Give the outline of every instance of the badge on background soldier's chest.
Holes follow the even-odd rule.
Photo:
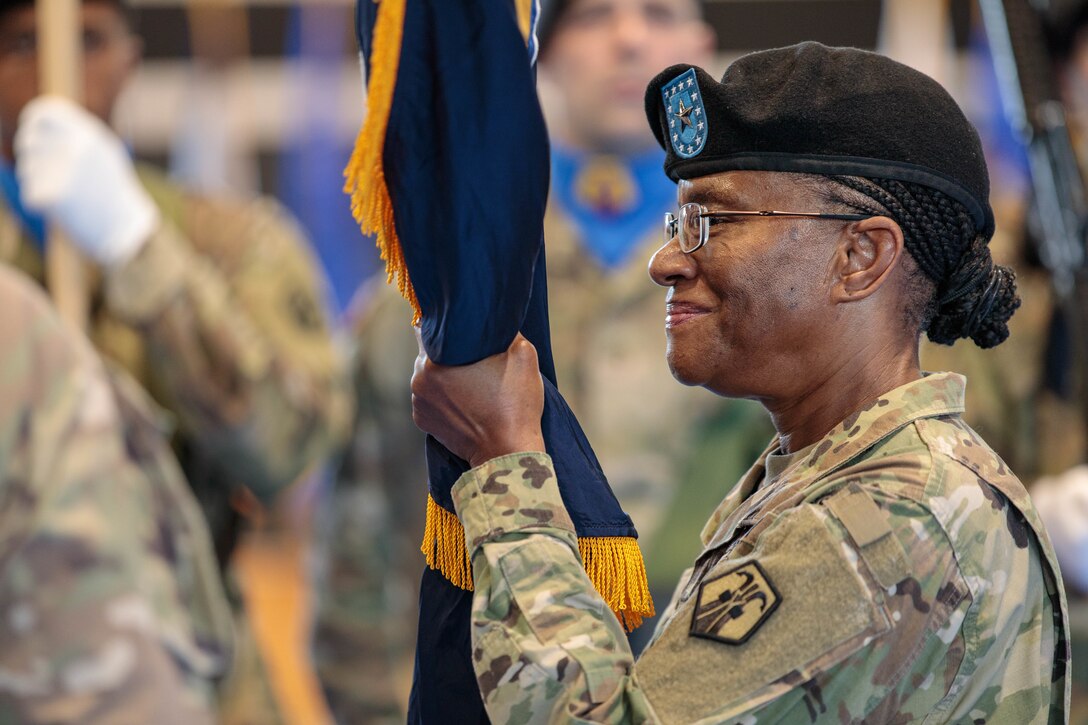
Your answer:
[[[734,645],[742,644],[765,623],[781,601],[781,597],[766,574],[757,562],[752,561],[702,583],[699,590],[690,628],[690,635]]]

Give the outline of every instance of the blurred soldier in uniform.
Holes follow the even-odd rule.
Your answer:
[[[474,466],[451,491],[471,552],[475,587],[472,628],[474,669],[489,715],[495,722],[522,723],[567,719],[603,723],[953,722],[1062,723],[1068,715],[1068,618],[1056,557],[1026,491],[1008,467],[962,419],[965,379],[954,373],[922,373],[917,355],[920,334],[944,345],[962,337],[990,349],[1009,336],[1007,322],[1020,304],[1012,270],[994,263],[987,245],[994,228],[988,175],[977,133],[941,85],[915,70],[869,52],[804,43],[743,56],[719,80],[685,63],[664,69],[645,90],[647,117],[666,153],[665,172],[678,183],[679,213],[667,221],[670,240],[654,254],[649,274],[663,288],[669,367],[678,381],[727,396],[760,399],[779,433],[705,524],[703,549],[677,587],[650,644],[636,663],[618,624],[586,576],[540,429],[543,392],[534,349],[525,339],[473,366],[444,367],[419,356],[412,385],[413,413],[419,426]]]
[[[410,405],[405,403],[411,370],[417,347],[410,325],[412,312],[403,298],[381,275],[362,285],[345,316],[352,343],[352,370],[356,401],[354,432],[317,526],[320,548],[324,553],[319,575],[314,644],[314,663],[334,717],[343,725],[404,722],[417,618],[417,596],[425,507],[407,491],[427,481],[423,436],[412,423]]]
[[[36,283],[5,264],[0,264],[0,349],[4,350],[0,385],[0,722],[32,724],[67,722],[91,725],[198,724],[215,722],[216,685],[229,669],[231,654],[231,619],[205,521],[156,422],[157,408],[125,373],[103,365],[84,337],[63,325]]]
[[[55,222],[86,256],[91,295],[89,337],[103,356],[129,371],[158,404],[171,413],[173,448],[208,520],[221,566],[226,567],[240,524],[230,499],[245,489],[267,503],[331,449],[343,432],[350,404],[342,368],[333,347],[322,310],[323,284],[301,231],[274,202],[201,198],[184,192],[153,169],[135,166],[123,144],[107,125],[118,93],[137,65],[140,47],[125,6],[114,0],[88,0],[82,6],[84,89],[85,109],[57,98],[37,98],[35,8],[25,0],[5,0],[0,8],[0,258],[42,282],[46,221]],[[266,683],[245,673],[262,670],[243,620],[236,676],[224,685],[223,721],[275,722],[277,718]],[[255,703],[251,710],[231,711],[231,703]]]

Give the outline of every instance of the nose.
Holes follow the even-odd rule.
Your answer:
[[[665,287],[675,286],[685,279],[693,279],[697,271],[693,255],[687,254],[681,251],[678,238],[674,237],[655,252],[650,261],[648,270],[651,278],[656,284]]]
[[[651,31],[648,21],[640,9],[629,9],[620,12],[615,16],[613,29],[615,42],[620,49],[631,54],[642,52],[645,48],[647,42],[652,42]]]

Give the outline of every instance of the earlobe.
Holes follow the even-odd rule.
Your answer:
[[[902,230],[896,222],[888,217],[876,216],[852,224],[845,230],[842,242],[836,254],[836,273],[832,289],[832,299],[836,302],[849,302],[867,298],[879,289],[889,278],[892,271],[897,265],[903,249],[903,239]]]
[[[692,33],[700,55],[712,55],[718,44],[718,36],[715,27],[704,21],[700,23],[699,33]]]

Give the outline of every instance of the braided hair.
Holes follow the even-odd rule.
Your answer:
[[[935,343],[950,345],[960,338],[970,338],[981,348],[994,347],[1005,340],[1009,333],[1007,323],[1022,301],[1017,294],[1013,269],[993,263],[986,237],[979,232],[966,209],[944,193],[923,185],[893,180],[847,176],[829,176],[822,192],[829,200],[861,212],[887,216],[897,222],[903,231],[905,247],[917,270],[908,281],[908,293],[912,298],[908,313],[914,323]]]

